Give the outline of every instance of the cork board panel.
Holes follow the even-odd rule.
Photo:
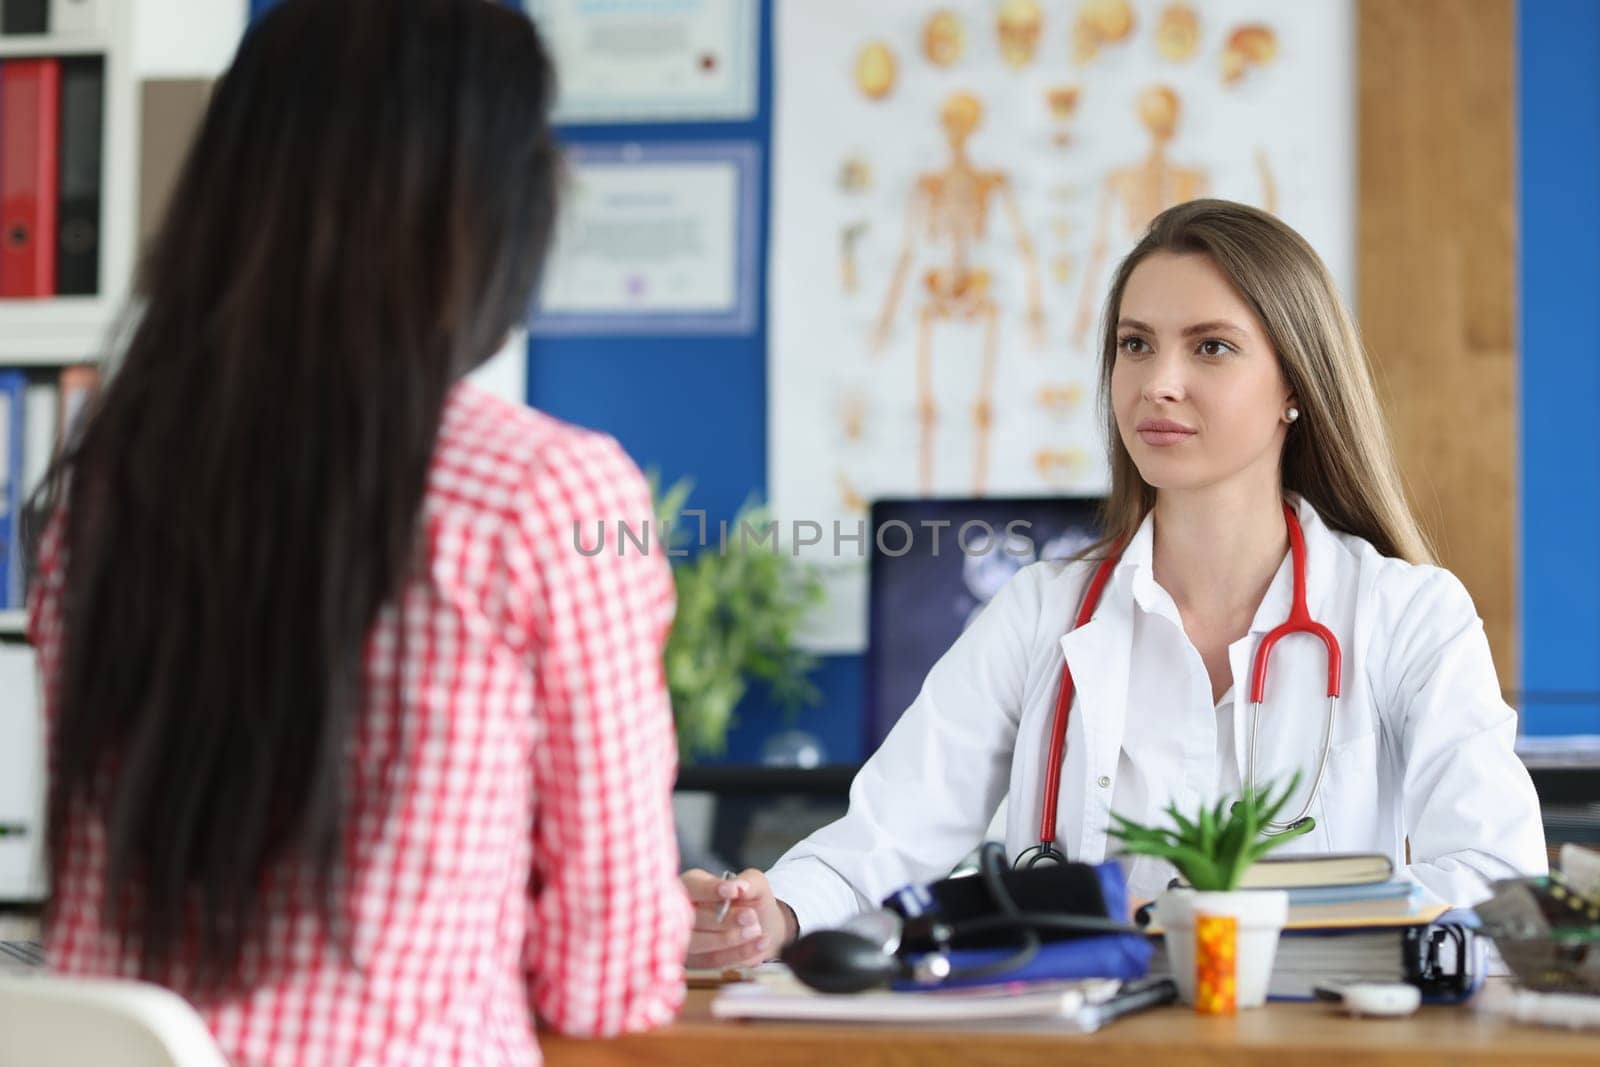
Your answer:
[[[1516,678],[1517,481],[1515,107],[1513,0],[1358,0],[1358,280],[1357,309],[1413,502],[1443,564],[1462,578],[1483,617],[1503,688]]]

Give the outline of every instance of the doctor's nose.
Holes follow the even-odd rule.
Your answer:
[[[1142,390],[1142,397],[1148,402],[1178,402],[1184,399],[1186,391],[1182,378],[1176,367],[1168,366],[1154,367]]]

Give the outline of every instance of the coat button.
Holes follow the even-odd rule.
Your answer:
[[[1100,788],[1108,788],[1111,784],[1111,778],[1108,776],[1102,776],[1098,779],[1097,783]]]

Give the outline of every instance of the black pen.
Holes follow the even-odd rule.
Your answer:
[[[1147,978],[1123,983],[1118,992],[1104,1002],[1088,1005],[1077,1014],[1077,1021],[1084,1030],[1097,1030],[1106,1024],[1125,1015],[1138,1011],[1175,1002],[1178,996],[1176,981],[1171,978]]]

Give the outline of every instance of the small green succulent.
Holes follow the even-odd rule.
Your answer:
[[[1237,888],[1246,870],[1266,853],[1313,828],[1315,821],[1305,818],[1284,833],[1260,837],[1260,830],[1279,816],[1301,779],[1297,772],[1275,797],[1271,785],[1257,791],[1247,790],[1238,802],[1219,801],[1211,810],[1202,807],[1194,819],[1184,817],[1173,803],[1164,810],[1171,820],[1172,827],[1149,827],[1112,813],[1113,826],[1107,833],[1123,842],[1123,854],[1152,856],[1170,861],[1194,890],[1229,892]]]

